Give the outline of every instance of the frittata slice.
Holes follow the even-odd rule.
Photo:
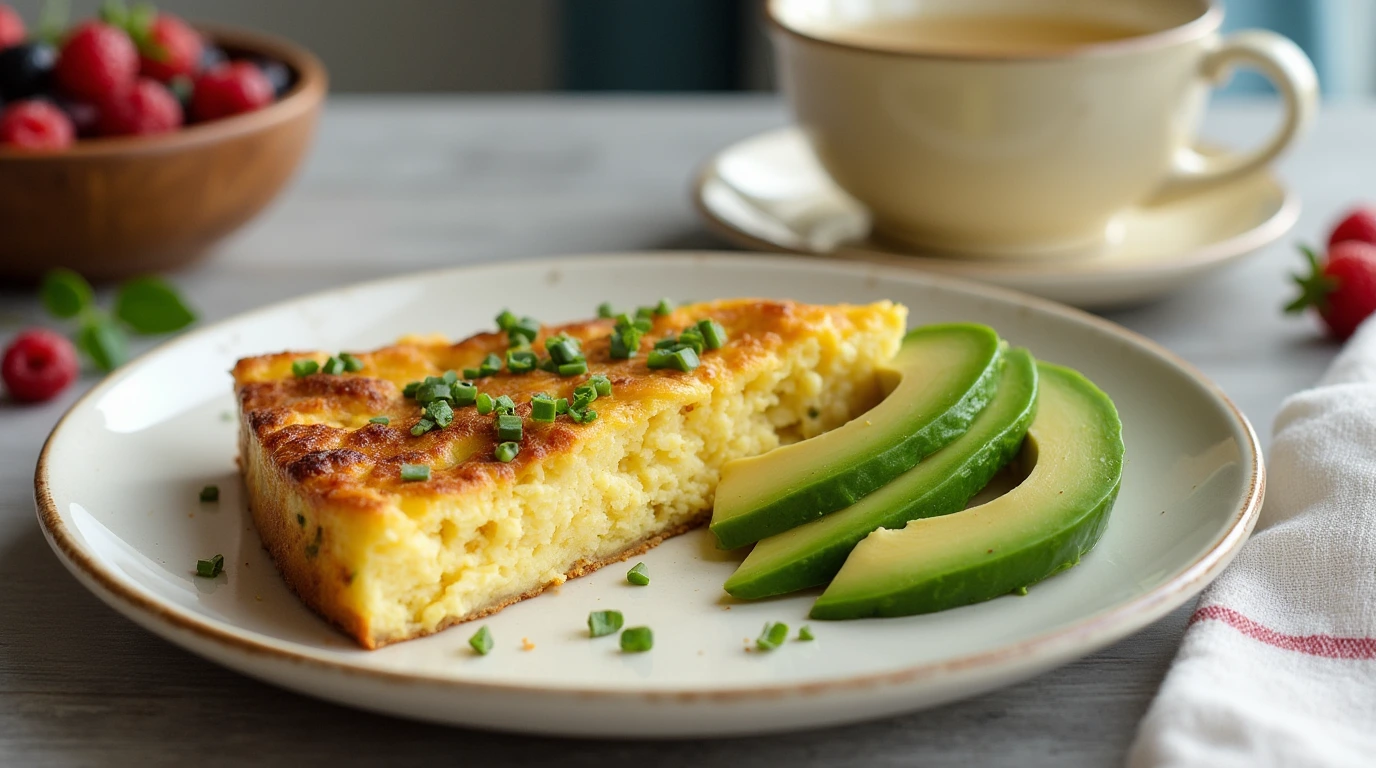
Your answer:
[[[313,609],[368,649],[421,636],[488,614],[571,578],[635,554],[707,521],[722,464],[832,429],[872,406],[883,396],[876,370],[897,352],[906,324],[906,308],[892,304],[818,306],[785,301],[743,299],[686,305],[656,316],[631,359],[611,358],[612,318],[541,328],[531,348],[543,354],[546,337],[563,334],[580,341],[588,372],[565,376],[543,370],[488,375],[472,380],[481,393],[510,396],[523,427],[516,457],[500,461],[494,413],[479,413],[476,405],[455,406],[451,424],[413,436],[423,407],[403,392],[408,382],[479,367],[488,355],[506,356],[509,341],[505,332],[480,333],[456,344],[417,337],[371,352],[353,352],[351,371],[309,373],[307,360],[324,365],[329,352],[283,353],[240,360],[233,372],[241,410],[241,465],[257,530],[289,586]],[[708,318],[726,330],[723,346],[702,351],[699,366],[687,372],[646,366],[656,341],[679,333]],[[552,423],[532,421],[532,394],[573,399],[574,389],[596,375],[606,376],[613,392],[592,404],[595,420],[561,415]],[[404,480],[402,465],[428,466],[428,480]]]

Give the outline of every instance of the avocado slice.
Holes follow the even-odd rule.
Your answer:
[[[1119,418],[1111,399],[1080,374],[1062,367],[1040,363],[1037,412],[1029,430],[1025,449],[1036,464],[1025,480],[1012,491],[985,504],[945,516],[913,520],[900,530],[876,530],[855,547],[841,569],[811,610],[812,619],[841,619],[926,613],[990,599],[1027,586],[1074,565],[1096,544],[1105,528],[1121,482],[1124,451]]]
[[[1037,408],[1037,367],[1032,355],[1022,348],[1007,351],[995,398],[979,413],[967,432],[882,488],[866,496],[852,506],[758,542],[743,563],[724,585],[724,590],[736,598],[755,599],[825,584],[839,571],[853,547],[877,528],[896,528],[911,520],[959,512],[1017,453]]]
[[[731,549],[746,545],[851,505],[913,467],[918,461],[959,437],[995,394],[1002,357],[1002,344],[995,331],[985,325],[959,323],[927,326],[909,331],[888,370],[881,373],[888,381],[897,380],[886,398],[864,414],[829,432],[749,458],[726,463],[716,493],[711,528],[722,548]]]

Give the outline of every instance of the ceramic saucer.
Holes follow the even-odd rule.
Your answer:
[[[1144,302],[1164,295],[1207,273],[1229,265],[1282,237],[1299,216],[1299,199],[1269,173],[1259,173],[1213,189],[1131,209],[1120,216],[1121,240],[1100,254],[1087,259],[1048,261],[970,261],[919,253],[870,237],[870,220],[865,208],[834,184],[819,165],[799,128],[785,128],[756,136],[730,146],[710,159],[696,180],[694,196],[699,211],[710,226],[732,242],[751,249],[797,253],[897,266],[963,277],[1023,291],[1087,308],[1101,308]]]

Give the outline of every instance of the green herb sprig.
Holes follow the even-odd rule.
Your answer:
[[[97,305],[93,288],[80,274],[68,269],[55,269],[45,275],[40,286],[40,297],[47,312],[58,319],[75,321],[74,344],[100,370],[107,372],[128,361],[128,332],[140,335],[157,335],[179,331],[195,322],[196,314],[170,284],[152,275],[127,280],[117,289],[113,309],[108,313]]]

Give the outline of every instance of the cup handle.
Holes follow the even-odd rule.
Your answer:
[[[1223,83],[1237,64],[1257,69],[1276,86],[1282,97],[1285,111],[1283,124],[1264,146],[1250,152],[1206,155],[1187,145],[1176,150],[1171,172],[1156,196],[1169,197],[1177,193],[1205,188],[1243,176],[1267,165],[1308,128],[1317,111],[1318,81],[1313,64],[1299,46],[1283,36],[1264,30],[1247,30],[1230,34],[1202,59],[1199,75],[1214,85]]]

